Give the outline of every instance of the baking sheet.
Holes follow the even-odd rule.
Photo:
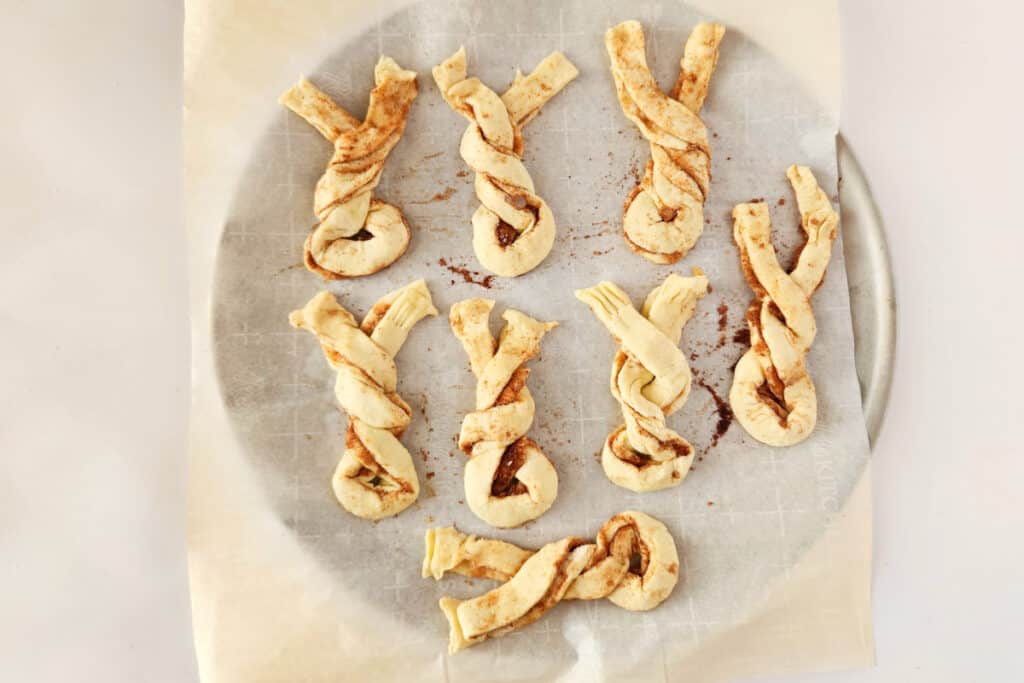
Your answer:
[[[413,422],[403,439],[416,461],[423,489],[418,503],[397,518],[369,524],[338,509],[328,484],[343,446],[344,419],[333,402],[333,376],[311,336],[289,329],[286,315],[325,285],[300,266],[302,241],[312,222],[312,189],[330,155],[330,146],[308,124],[281,108],[253,141],[224,211],[211,288],[208,351],[215,365],[223,423],[203,417],[195,431],[237,445],[231,467],[216,468],[206,447],[198,467],[209,475],[245,472],[245,482],[207,479],[193,486],[193,586],[201,669],[208,680],[326,680],[339,671],[395,675],[418,672],[449,680],[542,680],[560,674],[594,680],[622,673],[660,677],[691,669],[712,680],[706,656],[762,618],[768,605],[800,585],[822,593],[793,618],[763,626],[728,649],[739,660],[720,674],[861,663],[871,658],[866,575],[845,576],[847,546],[828,542],[866,465],[868,450],[857,383],[842,247],[837,244],[828,276],[814,299],[819,331],[808,365],[818,388],[819,424],[809,441],[781,452],[758,445],[736,424],[724,430],[717,397],[727,398],[732,366],[745,348],[738,333],[751,295],[741,275],[731,237],[731,206],[758,196],[770,201],[781,260],[785,265],[798,243],[798,216],[783,173],[788,163],[808,164],[835,201],[835,111],[804,88],[805,81],[741,31],[728,31],[703,115],[712,134],[714,180],[705,213],[709,222],[695,251],[673,268],[653,266],[627,250],[620,233],[621,205],[649,157],[647,145],[618,108],[601,39],[606,26],[631,17],[645,22],[651,68],[666,89],[674,82],[685,37],[699,19],[714,18],[678,4],[650,4],[624,11],[608,3],[448,3],[429,1],[403,11],[313,62],[296,66],[349,110],[362,115],[376,59],[382,52],[420,73],[420,92],[404,139],[392,154],[376,195],[402,208],[414,231],[409,253],[376,277],[328,285],[359,316],[383,293],[424,276],[443,315],[418,324],[398,358],[400,392],[414,408]],[[529,629],[449,658],[444,653],[448,628],[435,603],[440,595],[473,596],[491,588],[488,582],[455,577],[437,583],[419,578],[423,529],[453,523],[463,530],[534,547],[566,535],[592,535],[611,514],[629,508],[644,510],[668,524],[683,556],[683,577],[673,596],[654,613],[630,614],[606,602],[562,605]],[[654,494],[632,494],[607,482],[596,458],[604,439],[622,420],[606,385],[614,341],[571,292],[606,278],[618,282],[638,304],[671,269],[686,274],[693,265],[705,269],[713,288],[684,332],[682,347],[692,357],[695,391],[669,423],[703,454],[682,486]],[[453,442],[463,415],[472,408],[474,380],[445,318],[451,303],[473,295],[497,299],[494,324],[506,306],[563,324],[545,339],[529,381],[539,410],[531,433],[559,470],[559,496],[549,513],[521,529],[497,533],[475,518],[462,502],[462,456]],[[469,51],[469,72],[501,92],[518,66],[526,72],[551,51],[560,48],[582,72],[525,130],[525,162],[560,227],[552,254],[536,271],[515,280],[487,279],[472,254],[469,218],[477,203],[456,146],[466,124],[442,102],[428,71],[463,43]],[[303,587],[298,600],[275,604],[274,581]],[[241,549],[262,539],[276,550],[255,563]],[[223,493],[238,484],[246,505],[224,506]],[[827,643],[830,650],[802,654],[800,643]],[[243,523],[248,539],[215,533]],[[265,643],[258,651],[239,653],[240,644]],[[832,595],[849,582],[856,594]]]
[[[850,296],[851,311],[854,330],[856,367],[861,386],[862,405],[869,441],[873,446],[879,435],[888,404],[896,345],[896,299],[887,239],[878,208],[863,170],[844,138],[840,134],[837,147],[841,184],[843,249]]]

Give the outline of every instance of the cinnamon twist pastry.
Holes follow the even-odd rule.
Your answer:
[[[588,305],[621,346],[612,364],[610,384],[612,394],[620,404],[625,424],[610,434],[602,450],[602,466],[609,479],[618,485],[636,492],[660,490],[680,483],[688,473],[693,460],[693,448],[689,443],[666,425],[666,417],[680,408],[687,398],[691,388],[691,372],[685,356],[678,347],[683,326],[692,317],[697,303],[708,291],[708,281],[698,269],[694,269],[695,276],[686,278],[671,274],[649,294],[640,312],[636,311],[626,294],[615,284],[607,282],[576,292],[576,297]]]
[[[502,541],[468,536],[451,527],[427,530],[425,541],[426,551],[421,575],[439,580],[448,572],[503,581],[503,585],[477,598],[461,601],[447,596],[439,604],[450,625],[449,652],[453,654],[461,649],[531,624],[561,600],[587,600],[607,598],[616,605],[632,611],[645,611],[655,608],[669,596],[678,581],[679,559],[673,538],[661,522],[642,512],[626,511],[613,517],[601,528],[594,544],[575,538],[562,539],[533,552]]]
[[[381,57],[375,68],[376,87],[372,90],[366,120],[361,122],[339,106],[304,78],[279,98],[281,103],[303,118],[334,144],[334,153],[324,174],[317,183],[314,198],[314,209],[319,221],[305,242],[305,263],[308,269],[328,280],[370,275],[390,265],[405,252],[410,240],[410,230],[401,212],[395,207],[372,197],[372,192],[379,182],[385,160],[403,134],[411,105],[417,94],[416,72],[401,69],[390,57]]]
[[[450,312],[450,323],[453,331],[464,347],[477,380],[475,410],[464,417],[459,436],[459,446],[469,457],[465,470],[465,492],[468,505],[475,514],[487,523],[500,528],[514,527],[538,517],[550,508],[557,494],[558,477],[554,467],[537,444],[525,436],[533,421],[535,405],[526,383],[529,371],[524,364],[539,353],[541,337],[556,326],[555,322],[541,323],[518,311],[507,309],[502,316],[506,323],[496,341],[489,329],[489,317],[495,301],[481,299],[470,299],[454,304]]]
[[[333,478],[333,490],[340,504],[351,513],[365,519],[377,519],[398,514],[416,500],[420,488],[411,456],[399,440],[411,420],[411,409],[396,392],[397,372],[394,357],[404,343],[411,328],[424,317],[437,314],[424,281],[418,280],[383,297],[370,310],[360,325],[330,292],[324,291],[312,298],[303,309],[292,312],[288,320],[294,327],[310,331],[318,338],[327,361],[337,372],[335,395],[341,407],[349,416],[345,450]]]
[[[643,29],[638,21],[627,21],[609,30],[604,37],[618,96],[624,114],[634,122],[650,144],[652,159],[648,163],[642,180],[625,201],[624,236],[631,249],[654,263],[669,264],[676,262],[692,249],[704,227],[703,208],[710,182],[710,150],[706,128],[699,116],[718,57],[718,48],[726,30],[721,25],[702,23],[695,28],[686,43],[679,78],[670,96],[661,91],[647,65]]]
[[[755,439],[772,446],[789,446],[804,440],[815,428],[817,413],[816,392],[805,365],[805,358],[816,335],[816,324],[810,299],[823,280],[837,233],[838,217],[827,196],[821,189],[809,168],[793,165],[786,170],[801,213],[801,225],[807,239],[791,272],[787,274],[780,265],[771,242],[771,225],[767,206],[763,202],[740,204],[733,209],[734,235],[745,276],[756,297],[746,312],[752,346],[737,363],[730,393],[730,404],[738,421]]]
[[[554,218],[548,205],[535,191],[533,181],[522,162],[523,144],[521,128],[539,113],[540,108],[578,75],[577,69],[563,54],[556,52],[545,58],[529,77],[517,72],[511,88],[500,97],[476,78],[467,78],[466,53],[463,47],[451,57],[433,70],[433,76],[443,96],[450,106],[470,121],[461,141],[460,154],[475,173],[474,190],[481,204],[472,217],[474,251],[484,267],[500,276],[514,277],[532,270],[544,260],[552,248],[556,229]]]

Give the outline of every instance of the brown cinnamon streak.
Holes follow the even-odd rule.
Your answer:
[[[491,496],[502,497],[520,495],[528,492],[527,487],[514,476],[526,461],[526,449],[532,447],[537,449],[537,444],[528,438],[522,437],[509,446],[505,451],[493,478],[491,489]]]

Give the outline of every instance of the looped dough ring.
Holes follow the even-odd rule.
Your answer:
[[[558,323],[541,323],[518,311],[507,309],[502,316],[506,323],[496,341],[489,329],[489,317],[495,301],[480,299],[470,299],[454,304],[449,317],[452,330],[464,347],[477,380],[475,410],[464,417],[459,436],[459,447],[470,456],[465,469],[465,490],[467,503],[475,514],[487,523],[500,528],[514,527],[538,517],[550,508],[557,494],[558,477],[554,467],[537,444],[525,436],[533,421],[535,405],[526,383],[529,371],[524,364],[540,352],[540,339]]]
[[[626,610],[643,611],[655,608],[669,596],[678,581],[679,559],[674,541],[664,524],[643,512],[627,511],[616,515],[603,525],[593,544],[571,537],[546,545],[535,553],[502,541],[468,536],[451,527],[427,530],[425,541],[426,548],[422,576],[440,579],[448,572],[503,581],[503,585],[477,598],[462,601],[446,597],[439,603],[450,624],[449,653],[529,625],[561,600],[606,598]]]
[[[444,98],[453,109],[470,121],[461,141],[460,154],[475,173],[474,189],[481,204],[472,217],[474,251],[484,267],[500,276],[514,277],[532,270],[544,260],[552,248],[556,227],[550,207],[535,191],[533,181],[521,160],[523,149],[521,128],[539,113],[540,108],[579,74],[576,68],[563,54],[556,52],[545,58],[528,77],[517,72],[511,88],[500,97],[476,78],[467,78],[466,53],[464,47],[433,70],[433,76]]]
[[[394,357],[404,343],[411,328],[424,317],[437,314],[423,279],[419,280],[380,299],[371,309],[360,326],[329,291],[320,292],[301,309],[293,312],[288,319],[294,327],[308,330],[317,336],[328,362],[337,372],[335,395],[342,408],[349,416],[345,450],[333,478],[333,489],[340,504],[351,513],[365,519],[378,519],[398,514],[416,500],[420,488],[411,456],[399,440],[410,421],[411,409],[396,392],[397,372]]]
[[[625,202],[624,236],[631,249],[654,263],[669,264],[676,262],[692,249],[704,227],[703,206],[710,182],[710,150],[705,125],[699,116],[718,57],[718,46],[726,31],[721,25],[702,23],[693,30],[685,46],[679,77],[670,97],[661,91],[647,65],[643,29],[638,21],[627,21],[606,32],[605,40],[619,101],[625,115],[635,123],[650,144],[652,159],[648,163],[642,180]]]
[[[693,460],[693,448],[689,443],[666,425],[666,417],[680,408],[689,395],[692,377],[686,357],[678,347],[683,327],[693,314],[697,303],[708,291],[708,280],[696,269],[693,278],[671,274],[649,294],[640,312],[636,311],[626,294],[615,284],[607,282],[576,292],[576,297],[588,305],[620,345],[612,366],[610,381],[611,392],[619,404],[626,423],[610,434],[602,450],[602,466],[609,479],[618,485],[636,492],[660,490],[680,483],[688,473]]]
[[[304,77],[280,98],[281,103],[303,118],[334,144],[335,151],[324,174],[317,183],[314,198],[314,209],[319,221],[305,242],[305,263],[308,269],[329,280],[370,275],[392,264],[405,252],[410,240],[410,230],[401,212],[395,207],[372,197],[372,192],[379,182],[385,160],[403,134],[411,105],[417,94],[416,72],[401,69],[390,57],[381,57],[375,68],[376,87],[371,91],[366,120],[361,122],[339,106]]]
[[[838,217],[825,193],[821,190],[809,168],[793,165],[787,171],[801,214],[801,226],[807,237],[792,271],[788,275],[780,265],[771,242],[771,226],[767,205],[763,202],[740,204],[733,209],[734,239],[739,249],[744,274],[756,298],[747,310],[746,319],[750,331],[751,347],[741,358],[736,367],[729,401],[737,420],[755,439],[772,446],[789,446],[804,440],[814,430],[817,414],[816,392],[805,365],[805,358],[817,332],[810,298],[823,280],[837,233]]]

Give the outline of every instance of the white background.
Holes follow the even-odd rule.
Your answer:
[[[194,681],[185,561],[185,440],[189,364],[181,171],[181,9],[175,1],[1,2],[0,18],[0,466],[0,681]],[[1006,681],[1019,679],[1024,667],[1019,623],[1024,607],[1024,460],[1020,434],[1024,372],[1018,351],[1024,337],[1021,273],[1024,268],[1022,94],[1024,9],[1016,2],[849,0],[843,3],[843,130],[869,176],[887,226],[898,287],[900,335],[892,400],[875,456],[875,626],[879,665],[872,670],[787,677],[802,682]]]

